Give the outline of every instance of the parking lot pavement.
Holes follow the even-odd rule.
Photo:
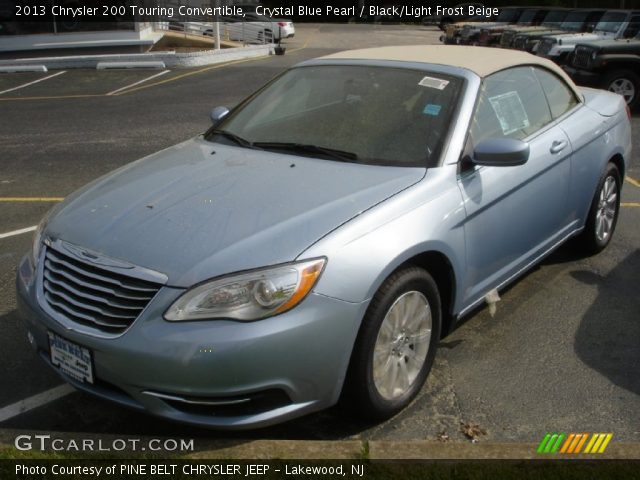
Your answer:
[[[434,439],[446,435],[453,441],[466,441],[459,428],[463,423],[477,423],[486,433],[479,440],[536,442],[548,431],[612,431],[615,440],[640,441],[639,376],[640,365],[637,280],[640,265],[640,183],[627,181],[622,195],[623,207],[614,241],[606,251],[593,258],[578,258],[568,244],[503,293],[494,318],[484,308],[473,313],[441,343],[432,374],[416,401],[397,417],[381,424],[362,423],[336,408],[264,430],[238,433],[215,433],[158,420],[76,392],[0,422],[0,428],[98,433],[235,438],[307,438]],[[0,139],[3,154],[0,178],[0,323],[3,327],[0,337],[0,419],[3,409],[63,384],[31,351],[15,308],[14,273],[20,257],[31,247],[31,233],[1,236],[34,225],[58,199],[106,172],[199,133],[208,127],[208,111],[215,105],[232,106],[291,64],[340,49],[390,44],[434,43],[440,33],[422,27],[301,25],[294,40],[287,41],[287,55],[191,70],[173,71],[113,95],[105,94],[158,72],[117,72],[73,71],[0,95]],[[15,77],[0,75],[0,92],[45,77],[49,74],[21,74]],[[640,179],[640,165],[635,155],[628,174]],[[633,118],[634,132],[640,131],[640,117]],[[635,152],[640,150],[640,135],[634,135]]]

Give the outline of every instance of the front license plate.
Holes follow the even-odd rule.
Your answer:
[[[67,340],[51,332],[48,332],[50,349],[51,360],[52,364],[60,369],[65,374],[79,381],[93,384],[93,379],[92,356],[90,350]]]

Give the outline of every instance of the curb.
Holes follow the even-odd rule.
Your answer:
[[[578,460],[627,460],[640,458],[640,443],[612,443],[603,454],[536,454],[538,443],[495,443],[441,442],[430,440],[394,441],[372,440],[368,441],[356,440],[317,441],[305,440],[255,440],[246,442],[237,441],[225,447],[224,442],[215,442],[215,446],[208,445],[209,449],[196,452],[186,455],[186,459],[253,459],[316,460],[320,459],[383,460],[411,460],[415,461],[462,460],[526,460],[549,461]],[[197,440],[196,445],[203,441]]]
[[[96,66],[96,70],[115,69],[130,69],[134,68],[151,69],[165,69],[166,67],[164,61],[132,61],[130,62],[98,62]]]
[[[0,71],[28,71],[15,69],[36,66],[40,68],[50,69],[95,68],[101,63],[164,63],[166,68],[187,68],[211,65],[250,58],[270,55],[274,53],[275,44],[267,44],[263,45],[255,45],[217,50],[205,50],[196,52],[180,53],[169,51],[133,54],[84,55],[14,59],[10,60],[0,60]]]
[[[44,73],[48,71],[47,67],[44,65],[8,65],[4,66],[0,66],[0,73],[11,73],[32,72],[40,72]]]
[[[215,439],[204,437],[189,438],[177,435],[171,439],[193,441],[194,451],[188,453],[176,451],[161,451],[153,452],[127,449],[110,452],[110,455],[127,458],[134,458],[141,455],[172,456],[183,459],[236,459],[240,460],[263,459],[304,460],[411,460],[415,461],[462,460],[537,460],[541,461],[584,460],[640,460],[640,443],[624,442],[612,442],[603,454],[536,454],[538,443],[442,442],[431,440],[411,440],[407,441],[351,439],[347,440],[256,440],[237,438]],[[153,439],[167,440],[167,437],[161,437],[65,432],[49,432],[14,429],[0,429],[0,449],[9,454],[22,453],[13,446],[17,436],[26,435],[32,437],[45,435],[52,440],[59,439],[63,442],[74,441],[79,444],[86,440],[93,440],[96,445],[109,446],[116,440],[135,438],[140,446]],[[78,458],[90,458],[100,453],[96,447],[93,451],[70,450],[66,453]],[[35,440],[33,452],[42,455]],[[44,453],[63,453],[47,449]]]

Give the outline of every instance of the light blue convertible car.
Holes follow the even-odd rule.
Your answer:
[[[571,236],[588,253],[605,249],[616,228],[622,183],[631,153],[630,121],[623,98],[608,92],[578,88],[554,63],[523,52],[455,46],[410,46],[348,51],[304,62],[288,70],[230,111],[220,106],[212,111],[213,126],[202,135],[128,165],[91,183],[54,208],[38,227],[32,250],[20,264],[17,278],[18,298],[30,341],[39,355],[71,385],[112,401],[170,419],[214,428],[251,428],[276,423],[331,406],[342,399],[372,418],[387,418],[404,408],[421,389],[432,365],[439,339],[458,319],[512,281]]]

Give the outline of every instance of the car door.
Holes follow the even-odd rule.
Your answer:
[[[602,152],[609,139],[607,132],[611,118],[604,117],[592,109],[584,107],[571,88],[569,88],[564,80],[546,69],[536,68],[535,71],[551,106],[552,116],[557,125],[567,134],[572,147],[571,170],[569,190],[568,221],[573,229],[579,228],[583,223],[587,215],[595,189],[600,177],[602,157]]]
[[[474,146],[483,139],[501,137],[521,139],[530,145],[530,158],[524,165],[507,167],[474,166],[462,159],[458,181],[466,212],[465,230],[467,263],[464,294],[466,303],[471,304],[482,298],[491,289],[500,285],[529,264],[562,238],[567,228],[571,146],[566,133],[554,123],[546,96],[531,66],[512,68],[498,72],[484,79],[467,143],[467,155],[472,155]]]

